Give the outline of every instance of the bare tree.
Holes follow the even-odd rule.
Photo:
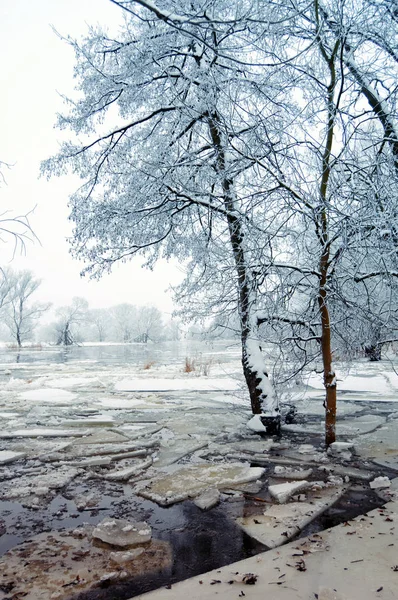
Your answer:
[[[29,216],[31,211],[26,214],[20,215],[13,215],[10,210],[5,210],[0,213],[0,242],[6,243],[11,239],[14,245],[14,256],[18,250],[19,251],[24,252],[26,248],[26,243],[30,241],[37,240],[37,238],[32,229],[29,222]],[[4,174],[4,170],[11,168],[11,165],[0,160],[0,185],[7,183]]]
[[[161,311],[154,306],[142,306],[137,309],[136,332],[135,341],[146,343],[149,341],[155,341],[160,338],[163,330],[163,324]]]
[[[76,327],[80,324],[87,320],[88,303],[84,298],[78,297],[74,297],[72,301],[71,305],[58,308],[56,312],[58,319],[55,325],[56,335],[56,343],[59,345],[69,346],[77,343]]]
[[[137,310],[135,306],[128,303],[122,303],[111,308],[110,311],[117,339],[122,342],[127,343],[134,341],[136,329],[137,314]]]
[[[25,270],[20,272],[8,272],[8,278],[10,289],[9,294],[10,300],[5,313],[5,323],[18,346],[21,347],[23,342],[31,338],[34,327],[44,312],[49,309],[50,304],[36,303],[31,303],[31,297],[41,284],[41,280],[35,278],[33,272]]]
[[[91,309],[88,314],[88,321],[94,325],[98,337],[98,341],[101,342],[105,341],[110,329],[110,314],[108,309]]]
[[[1,269],[0,272],[0,312],[11,300],[11,294],[13,282],[12,271],[9,269]]]

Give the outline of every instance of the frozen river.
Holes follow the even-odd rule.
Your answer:
[[[290,530],[284,521],[275,520],[272,539],[268,533],[252,534],[250,519],[256,523],[266,507],[274,508],[269,489],[286,481],[292,468],[295,477],[308,477],[298,498],[326,515],[314,528],[328,526],[377,502],[367,482],[376,475],[398,471],[398,380],[391,361],[378,363],[356,362],[349,371],[337,370],[339,396],[337,434],[352,449],[337,457],[326,454],[323,445],[323,396],[321,376],[313,372],[283,395],[298,407],[297,422],[284,426],[282,439],[265,440],[246,427],[251,414],[241,370],[239,345],[221,340],[212,344],[191,342],[150,345],[103,345],[0,352],[0,554],[16,548],[4,555],[0,568],[7,580],[8,568],[15,572],[19,554],[41,557],[43,573],[51,572],[62,585],[71,586],[69,572],[56,562],[57,544],[62,544],[71,561],[69,570],[76,568],[76,552],[85,552],[79,563],[81,581],[85,572],[86,591],[97,585],[84,570],[93,560],[106,578],[114,573],[108,563],[109,551],[91,544],[92,529],[106,517],[131,521],[145,521],[152,529],[153,539],[134,566],[117,567],[117,573],[127,578],[97,597],[118,600],[151,588],[242,559],[288,539],[274,540],[275,532]],[[30,598],[64,598],[46,575],[36,580],[24,558],[24,578],[33,585]],[[217,504],[207,512],[194,503],[210,491]],[[291,528],[291,537],[306,525]]]

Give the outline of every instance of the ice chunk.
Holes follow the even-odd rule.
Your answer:
[[[27,455],[23,452],[4,451],[0,451],[0,465],[4,465],[15,461]]]
[[[49,404],[68,404],[76,398],[76,394],[62,389],[54,388],[42,388],[44,389],[31,390],[24,392],[20,393],[20,398],[31,401]]]
[[[303,480],[307,479],[312,473],[314,469],[310,468],[305,470],[294,470],[288,467],[277,466],[276,465],[274,469],[274,476],[278,478],[284,479]]]
[[[303,454],[311,454],[315,452],[315,448],[313,445],[309,444],[302,444],[297,448],[298,453]]]
[[[203,510],[208,510],[215,506],[219,503],[220,499],[220,491],[216,488],[209,488],[197,497],[195,498],[194,503],[198,507]]]
[[[82,437],[88,434],[90,432],[88,430],[84,431],[68,430],[64,429],[38,428],[27,428],[3,432],[0,433],[0,439],[6,439],[20,437],[30,437],[34,438],[41,437]]]
[[[150,526],[145,522],[130,522],[126,520],[118,519],[112,519],[107,517],[94,528],[92,535],[93,539],[98,539],[111,545],[122,547],[136,546],[150,541],[152,534]]]
[[[186,377],[188,378],[170,379],[153,378],[141,379],[126,379],[116,383],[115,390],[120,391],[147,391],[151,392],[189,390],[200,391],[236,391],[241,385],[239,381],[229,378],[220,378],[216,379],[192,377]]]
[[[132,561],[142,554],[145,550],[141,546],[124,552],[123,551],[115,552],[111,552],[109,556],[111,561],[113,561],[115,564],[122,565],[131,561]]]
[[[269,486],[268,490],[270,494],[278,503],[282,504],[286,502],[291,496],[300,491],[307,488],[311,484],[305,480],[303,481],[296,481],[273,485]]]
[[[111,481],[126,481],[131,478],[135,476],[152,465],[152,458],[145,460],[128,467],[113,471],[105,475],[104,474],[104,478]]]
[[[194,498],[210,487],[216,487],[220,489],[230,488],[241,484],[259,479],[266,471],[262,468],[249,466],[241,463],[233,463],[229,464],[204,464],[192,466],[184,466],[172,473],[162,475],[148,482],[140,483],[135,487],[135,492],[144,497],[152,500],[163,506],[169,505],[190,498]]]
[[[374,479],[374,480],[369,483],[371,489],[379,489],[386,488],[391,486],[391,482],[389,478],[385,476],[381,476]]]
[[[354,448],[354,443],[350,442],[333,442],[329,447],[327,451],[327,453],[333,456],[336,456],[340,454],[343,454],[343,456]]]
[[[336,502],[343,494],[347,488],[342,488],[337,490],[334,488],[327,488],[316,492],[316,496],[310,497],[308,502],[296,502],[280,505],[273,505],[261,515],[255,515],[236,519],[237,524],[250,536],[259,541],[270,548],[280,546],[298,534],[302,529]]]
[[[266,428],[263,424],[260,418],[260,415],[256,414],[247,422],[247,427],[253,431],[259,433],[263,432],[264,434],[267,430]]]

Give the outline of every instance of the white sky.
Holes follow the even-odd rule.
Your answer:
[[[2,58],[0,73],[0,160],[13,164],[13,168],[5,172],[7,184],[0,187],[1,212],[8,210],[12,214],[24,214],[36,207],[29,220],[41,243],[28,244],[26,256],[17,255],[10,263],[14,247],[11,242],[0,245],[0,265],[19,269],[31,269],[44,281],[36,294],[36,300],[52,302],[56,305],[69,304],[73,296],[84,296],[93,309],[125,302],[136,304],[154,304],[166,312],[172,311],[171,294],[165,292],[169,285],[178,283],[182,277],[178,269],[162,261],[153,272],[142,269],[138,260],[116,266],[112,275],[104,275],[100,283],[79,276],[83,264],[71,258],[66,238],[71,235],[72,225],[68,220],[68,196],[77,186],[77,180],[69,177],[38,180],[40,162],[57,151],[60,134],[54,127],[57,112],[63,112],[63,102],[59,94],[71,95],[74,86],[73,77],[74,54],[72,49],[53,32],[51,25],[61,34],[79,38],[86,32],[88,24],[100,23],[113,29],[122,20],[122,11],[108,0],[2,0],[0,12],[0,54]]]

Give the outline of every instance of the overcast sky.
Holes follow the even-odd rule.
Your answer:
[[[34,208],[29,220],[41,243],[27,244],[26,256],[17,255],[11,262],[13,247],[12,242],[0,244],[1,266],[10,266],[16,269],[31,269],[44,281],[36,296],[36,300],[49,301],[57,305],[69,304],[73,296],[84,296],[92,308],[104,307],[123,302],[138,304],[152,303],[168,313],[172,310],[171,294],[164,292],[170,284],[175,284],[183,277],[176,268],[162,262],[152,273],[142,269],[138,260],[116,266],[112,275],[105,275],[99,283],[79,276],[82,264],[70,257],[67,237],[71,235],[72,225],[68,220],[68,196],[77,187],[78,181],[71,177],[49,180],[39,179],[39,166],[41,161],[57,151],[60,134],[54,127],[57,112],[63,112],[63,102],[59,94],[71,94],[74,85],[73,76],[74,51],[54,34],[53,27],[62,34],[80,38],[87,30],[87,25],[101,23],[115,29],[122,20],[121,10],[107,0],[10,0],[1,3],[0,20],[0,49],[2,60],[0,75],[0,116],[1,126],[0,159],[14,165],[5,173],[7,184],[0,187],[1,213],[7,210],[14,215],[27,213]]]

